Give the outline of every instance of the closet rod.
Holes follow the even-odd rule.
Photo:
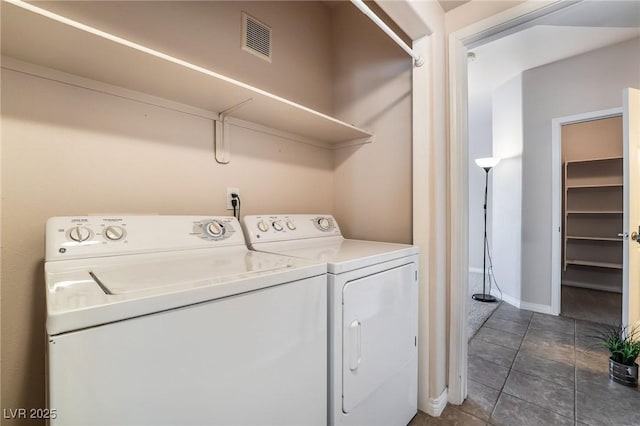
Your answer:
[[[351,0],[352,3],[362,12],[368,17],[390,37],[397,44],[414,59],[414,65],[418,67],[422,66],[424,63],[424,59],[413,50],[386,24],[365,4],[363,0]]]

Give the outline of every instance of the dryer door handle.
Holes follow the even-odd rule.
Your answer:
[[[356,371],[360,365],[361,359],[361,324],[359,320],[354,320],[350,325],[350,338],[351,342],[350,359],[350,371]]]

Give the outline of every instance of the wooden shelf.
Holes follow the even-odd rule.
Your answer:
[[[614,188],[618,187],[622,187],[624,185],[621,183],[612,183],[610,184],[595,184],[573,185],[566,185],[567,190],[568,189],[583,189],[602,188],[606,188],[610,187]]]
[[[584,240],[593,241],[614,242],[623,242],[622,238],[618,237],[602,237],[582,236],[567,236],[566,238],[569,240]]]
[[[621,156],[614,156],[612,157],[606,157],[589,159],[581,160],[576,160],[566,161],[567,164],[589,163],[607,161],[621,160],[624,158]]]
[[[616,235],[622,227],[623,203],[623,173],[621,156],[566,161],[564,165],[564,231],[564,247],[563,251],[564,271],[563,279],[577,279],[582,281],[586,280],[585,271],[578,268],[567,269],[570,265],[594,268],[598,268],[598,281],[607,280],[614,270],[622,270],[622,239]],[[588,269],[589,274],[595,274],[594,270]]]
[[[581,210],[581,211],[572,210],[570,211],[566,211],[566,214],[617,214],[621,214],[624,212],[622,211],[617,210],[605,211],[585,211]]]
[[[565,264],[571,265],[586,266],[602,268],[617,269],[622,269],[623,265],[618,263],[599,262],[582,260],[573,260],[567,259]]]
[[[217,113],[221,113],[246,102],[232,113],[232,117],[320,142],[324,146],[331,147],[371,142],[372,134],[335,118],[204,68],[151,49],[136,43],[65,18],[19,0],[10,0],[2,4],[1,28],[2,32],[2,55],[23,61],[120,87],[144,93]]]

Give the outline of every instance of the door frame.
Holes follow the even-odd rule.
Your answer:
[[[449,342],[448,401],[453,404],[462,404],[467,396],[467,366],[468,342],[466,326],[468,289],[468,254],[469,246],[467,229],[468,225],[468,127],[467,114],[468,106],[467,83],[467,49],[496,38],[504,32],[514,33],[519,31],[531,21],[576,3],[559,0],[528,0],[509,9],[452,32],[448,36],[448,103],[449,115],[448,119],[449,143],[449,260]],[[428,167],[427,160],[417,161],[414,156],[414,167]]]
[[[572,124],[622,116],[623,112],[622,107],[608,109],[595,111],[555,118],[552,121],[552,152],[551,156],[552,174],[552,189],[551,193],[552,201],[552,216],[551,239],[552,243],[551,256],[552,273],[551,282],[551,306],[552,314],[559,315],[561,310],[562,243],[562,224],[563,220],[562,211],[562,149],[561,130],[563,125]]]

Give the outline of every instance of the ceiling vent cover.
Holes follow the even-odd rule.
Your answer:
[[[242,11],[242,48],[246,51],[255,55],[271,63],[271,28]]]

